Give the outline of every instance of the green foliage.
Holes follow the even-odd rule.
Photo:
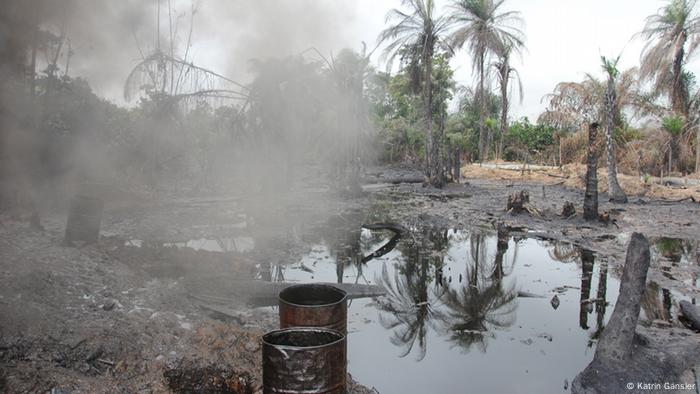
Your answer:
[[[684,118],[681,116],[669,116],[662,119],[662,127],[665,131],[674,136],[679,136],[683,130],[684,124]]]
[[[614,139],[618,142],[622,143],[626,143],[630,141],[638,140],[642,140],[644,137],[644,135],[640,129],[628,126],[621,129],[616,127],[614,130]]]
[[[601,61],[603,70],[609,78],[615,79],[619,75],[619,71],[617,67],[620,58],[619,54],[615,59],[611,59],[604,57],[606,56],[601,56]]]
[[[469,123],[467,118],[460,113],[451,115],[446,121],[445,135],[447,142],[450,146],[456,147],[463,151],[476,150],[478,142],[478,135],[473,131],[475,130],[469,128]]]
[[[526,116],[518,121],[511,124],[508,130],[506,137],[507,144],[505,151],[507,160],[515,159],[518,153],[527,153],[530,155],[537,155],[543,151],[554,143],[554,129],[548,126],[541,124],[531,124]]]
[[[415,89],[414,82],[414,77],[411,73],[411,68],[403,67],[400,72],[392,76],[385,73],[376,73],[369,78],[365,89],[368,93],[368,100],[370,104],[370,113],[379,133],[379,144],[384,147],[382,157],[388,161],[400,160],[419,161],[425,156],[426,134],[424,116],[424,102],[420,94],[421,89]],[[440,127],[441,120],[447,110],[447,104],[452,99],[455,86],[453,78],[454,73],[449,64],[449,59],[447,55],[441,53],[434,56],[432,72],[433,105],[432,115],[435,128]],[[455,135],[449,138],[455,139]]]

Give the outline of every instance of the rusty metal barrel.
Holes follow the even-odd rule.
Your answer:
[[[102,199],[86,195],[78,194],[71,200],[68,218],[65,233],[65,242],[70,244],[76,241],[94,242],[98,241],[104,205]]]
[[[347,292],[330,285],[318,284],[303,284],[288,287],[279,293],[279,308],[280,328],[297,327],[317,327],[333,329],[345,334],[347,333]]]
[[[295,327],[268,332],[263,337],[262,353],[263,371],[263,394],[282,393],[288,394],[299,393],[313,393],[346,394],[346,377],[347,373],[345,335],[335,330],[310,327]]]

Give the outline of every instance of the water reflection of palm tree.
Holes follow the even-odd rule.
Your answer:
[[[508,245],[506,233],[499,234],[493,272],[490,278],[484,276],[480,271],[485,262],[486,250],[485,238],[483,234],[473,234],[470,238],[470,251],[471,263],[467,263],[465,272],[466,282],[464,286],[456,289],[451,288],[446,291],[443,300],[448,310],[445,317],[445,325],[452,342],[466,350],[476,343],[482,352],[486,350],[488,337],[493,337],[493,330],[508,327],[514,323],[514,313],[517,308],[516,298],[517,294],[513,287],[504,290],[502,282],[503,276],[502,260]]]
[[[589,328],[588,323],[588,313],[590,313],[590,302],[589,302],[592,278],[595,261],[595,257],[592,251],[583,249],[579,251],[582,265],[580,305],[579,323],[580,327],[586,330]]]
[[[395,345],[404,347],[401,357],[409,355],[417,341],[419,352],[416,359],[421,360],[425,357],[427,349],[427,341],[426,341],[428,325],[434,326],[435,322],[441,320],[440,313],[436,303],[438,297],[431,297],[428,291],[427,260],[423,259],[420,270],[409,269],[402,273],[398,269],[394,273],[394,279],[390,278],[385,263],[383,267],[381,281],[387,292],[387,297],[378,302],[380,311],[388,312],[388,316],[380,315],[381,324],[386,328],[394,330],[391,342]]]
[[[379,309],[387,314],[380,314],[380,322],[385,328],[394,330],[391,342],[397,346],[403,346],[401,357],[409,355],[417,343],[418,349],[417,359],[421,360],[425,357],[427,349],[427,334],[429,326],[437,330],[439,322],[443,320],[442,314],[440,310],[440,295],[435,291],[429,291],[430,282],[434,280],[433,274],[435,266],[441,265],[447,243],[447,231],[434,230],[424,230],[421,242],[407,242],[398,247],[405,258],[405,263],[395,269],[393,278],[390,277],[386,265],[383,265],[381,283],[387,291],[387,296],[378,301]]]
[[[608,268],[607,263],[600,264],[600,269],[598,282],[598,286],[595,303],[596,319],[596,329],[590,338],[589,345],[598,340],[604,329],[604,321],[607,304],[606,300],[607,284],[607,276]]]
[[[511,288],[504,291],[501,286],[493,283],[485,287],[468,283],[464,287],[457,289],[451,289],[447,291],[443,300],[448,308],[447,317],[450,340],[467,351],[473,345],[478,344],[481,351],[485,351],[487,346],[486,338],[493,337],[493,329],[506,328],[514,323],[514,313],[517,308],[515,301],[518,293]]]

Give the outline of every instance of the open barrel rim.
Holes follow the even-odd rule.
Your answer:
[[[291,306],[298,308],[318,309],[345,303],[348,299],[347,292],[332,285],[324,284],[301,284],[288,287],[279,292],[278,298],[279,302]],[[321,304],[300,304],[289,301],[283,298],[284,295],[295,290],[302,288],[311,288],[309,287],[326,289],[337,293],[343,296],[337,301]]]
[[[342,342],[346,340],[346,335],[337,330],[327,328],[313,327],[291,327],[289,328],[279,329],[267,332],[262,337],[263,344],[269,346],[279,349],[301,350],[325,348]],[[273,343],[268,341],[270,337],[292,331],[297,332],[301,331],[306,332],[314,332],[329,333],[338,336],[338,339],[324,344],[311,346],[305,346],[283,345]]]

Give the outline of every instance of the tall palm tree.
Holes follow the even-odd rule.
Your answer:
[[[626,203],[628,198],[620,186],[617,178],[616,161],[613,137],[616,97],[616,79],[619,74],[617,67],[619,56],[613,60],[601,57],[603,69],[607,75],[607,83],[606,92],[604,97],[605,117],[605,126],[607,160],[608,180],[608,194],[611,201],[618,203]]]
[[[452,34],[452,43],[454,47],[463,48],[466,44],[473,57],[473,68],[477,70],[479,81],[478,93],[480,104],[479,129],[479,144],[480,160],[485,160],[487,155],[487,130],[485,126],[486,110],[485,92],[486,72],[485,66],[488,57],[492,55],[502,53],[504,48],[509,48],[514,51],[518,51],[524,44],[524,34],[519,28],[524,24],[519,11],[500,11],[505,0],[453,0],[451,7],[455,12],[451,19],[457,27]]]
[[[670,0],[666,6],[660,8],[657,14],[649,16],[643,29],[638,35],[647,41],[641,56],[641,62],[640,75],[642,80],[654,82],[655,91],[660,94],[664,93],[668,95],[671,101],[672,108],[678,115],[686,115],[687,111],[682,74],[684,65],[695,52],[700,42],[700,18],[693,15],[695,0]],[[686,49],[686,44],[689,40],[690,44]]]
[[[402,0],[401,4],[409,9],[406,13],[398,9],[393,9],[387,14],[386,21],[395,20],[396,24],[388,27],[379,34],[378,43],[388,43],[384,51],[385,56],[388,56],[390,65],[397,56],[408,56],[408,62],[415,87],[422,85],[422,91],[427,137],[426,158],[427,162],[426,171],[430,182],[433,186],[442,187],[445,182],[441,161],[440,144],[433,131],[433,110],[432,68],[435,51],[439,46],[447,46],[443,39],[449,27],[449,19],[436,13],[434,0]]]
[[[522,103],[523,97],[523,88],[519,73],[515,68],[510,65],[510,58],[512,50],[509,46],[505,46],[499,56],[499,58],[493,65],[496,70],[500,91],[501,105],[500,128],[500,135],[498,153],[496,158],[499,159],[502,152],[504,139],[507,129],[507,119],[509,108],[509,82],[512,77],[518,81],[518,90],[520,102]]]
[[[643,29],[638,35],[647,40],[641,59],[641,76],[643,80],[653,81],[655,94],[665,94],[670,98],[672,111],[688,119],[690,110],[689,91],[684,75],[683,65],[694,55],[700,43],[700,18],[694,14],[695,0],[670,0],[666,6],[660,8],[657,14],[649,16]],[[700,171],[700,148],[697,146],[695,172]],[[700,146],[700,128],[698,128],[696,139]]]

